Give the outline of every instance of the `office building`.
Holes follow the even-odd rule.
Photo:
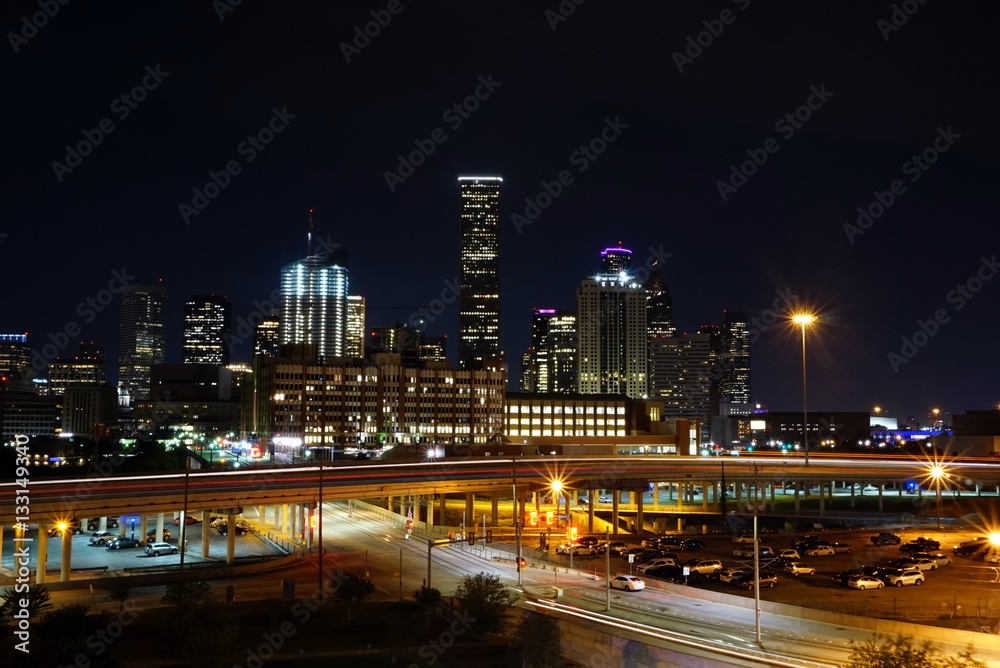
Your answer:
[[[104,438],[110,435],[111,429],[115,426],[117,418],[117,393],[114,387],[104,384],[75,384],[65,388],[62,394],[62,435],[74,434],[78,436]]]
[[[670,337],[657,337],[652,339],[650,352],[652,381],[651,396],[663,402],[663,417],[668,420],[680,418],[699,421],[707,430],[711,417],[710,392],[711,388],[710,335],[706,333],[686,333]]]
[[[442,362],[447,361],[447,336],[436,336],[430,337],[425,335],[421,335],[420,342],[420,350],[419,357],[420,361],[435,361]]]
[[[726,311],[720,335],[720,350],[718,362],[721,370],[719,385],[720,401],[749,406],[751,399],[750,376],[750,338],[748,321],[742,313]]]
[[[361,358],[365,357],[366,305],[365,298],[359,295],[348,295],[347,300],[347,326],[346,357]]]
[[[257,436],[271,436],[278,452],[287,457],[303,457],[306,449],[326,448],[348,454],[381,450],[393,446],[415,446],[426,444],[484,443],[502,432],[506,370],[501,366],[472,370],[454,370],[448,363],[424,362],[414,367],[403,366],[397,353],[374,353],[368,360],[346,359],[334,366],[317,363],[312,346],[282,347],[283,358],[255,358],[254,381],[256,396],[264,398],[257,412],[257,423],[247,425]]]
[[[648,397],[648,338],[645,288],[633,280],[626,270],[616,273],[603,273],[584,280],[577,291],[577,387],[580,394],[623,394],[631,398],[640,399]],[[610,269],[622,268],[627,249],[613,248],[602,253],[602,267]]]
[[[49,364],[48,371],[48,394],[59,396],[63,394],[68,386],[76,384],[103,386],[107,384],[107,366],[106,353],[104,348],[93,343],[80,342],[75,355],[71,357],[58,357]]]
[[[601,252],[601,274],[608,274],[617,275],[630,272],[632,261],[632,250],[620,247],[608,247]]]
[[[278,354],[279,342],[279,331],[280,321],[276,316],[272,315],[264,318],[255,328],[254,333],[254,355],[276,356]]]
[[[300,344],[311,344],[316,346],[318,354],[324,360],[346,356],[347,337],[348,269],[335,255],[324,253],[310,256],[286,266],[281,271],[281,310],[279,328],[279,345]]]
[[[666,282],[661,263],[656,259],[651,268],[645,286],[647,294],[647,316],[649,336],[672,336],[677,332],[673,322],[672,297]]]
[[[148,399],[150,395],[150,375],[152,365],[163,363],[165,358],[165,288],[161,285],[129,285],[123,289],[120,332],[118,385],[123,388],[121,393],[126,403],[138,399]]]
[[[0,334],[0,376],[7,379],[4,383],[5,392],[35,392],[32,381],[33,377],[31,348],[28,333],[22,334]]]
[[[370,335],[371,342],[368,353],[391,353],[400,354],[403,366],[415,366],[420,357],[422,335],[418,331],[407,324],[398,323],[393,326],[376,326],[371,328]]]
[[[209,364],[224,365],[230,363],[231,323],[232,305],[225,297],[213,295],[194,295],[185,302],[184,311],[183,342],[183,355],[182,360],[184,364]]]
[[[499,234],[501,176],[459,176],[458,180],[461,203],[460,223],[459,318],[458,360],[463,367],[469,366],[470,362],[501,358],[500,337]]]
[[[544,393],[576,393],[576,315],[569,312],[552,309],[541,309],[535,308],[532,323],[532,346],[522,364],[522,391]]]

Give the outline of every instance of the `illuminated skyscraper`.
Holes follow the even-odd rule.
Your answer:
[[[720,401],[734,404],[750,404],[750,338],[748,322],[744,314],[726,311],[720,337],[719,365],[721,369],[720,384]]]
[[[577,391],[575,379],[576,373],[576,314],[554,309],[539,309],[535,308],[532,326],[532,347],[522,361],[522,365],[529,365],[522,372],[522,391],[544,393],[573,393]]]
[[[120,334],[118,383],[122,393],[132,401],[150,399],[151,366],[165,363],[165,288],[161,285],[129,285],[123,289]]]
[[[231,303],[224,297],[213,295],[193,295],[185,302],[183,336],[183,353],[182,360],[184,364],[215,364],[224,365],[230,363],[231,320]]]
[[[365,354],[365,331],[366,305],[365,298],[359,295],[348,295],[347,300],[347,333],[346,356],[356,358],[363,358]]]
[[[647,294],[647,304],[648,328],[650,337],[661,336],[672,336],[677,332],[673,322],[672,311],[672,297],[666,282],[661,263],[657,259],[652,266],[645,287]]]
[[[0,376],[7,379],[4,385],[7,392],[33,392],[32,383],[31,351],[28,334],[0,334]]]
[[[279,329],[279,341],[280,345],[295,344],[312,344],[316,346],[318,356],[323,360],[346,356],[347,342],[348,271],[345,264],[339,264],[330,253],[316,254],[281,268],[281,311]]]
[[[706,427],[711,417],[711,365],[710,334],[700,332],[666,337],[657,337],[651,340],[651,396],[664,401],[663,415],[665,419],[681,418],[701,421]]]
[[[610,247],[601,252],[601,274],[619,274],[623,272],[628,272],[631,267],[632,259],[632,251],[621,247]]]
[[[470,361],[501,357],[500,341],[499,254],[499,209],[502,178],[498,176],[459,176],[458,180],[461,200],[460,283],[459,343],[458,360],[464,368]]]
[[[48,391],[50,395],[60,396],[64,394],[68,385],[107,385],[107,368],[106,353],[104,348],[93,343],[87,343],[81,342],[75,355],[71,357],[58,357],[49,364],[48,371]]]
[[[278,355],[279,335],[279,330],[280,322],[278,318],[272,315],[263,319],[256,327],[254,333],[254,356],[261,355],[273,357]]]
[[[615,248],[602,252],[602,267],[615,271],[583,280],[577,292],[577,388],[581,394],[622,394],[638,399],[648,396],[648,336],[645,289],[630,276],[623,261],[632,254],[627,249]]]

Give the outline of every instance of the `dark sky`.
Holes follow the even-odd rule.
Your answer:
[[[0,332],[30,332],[37,348],[70,323],[117,354],[118,301],[93,314],[76,306],[101,292],[122,266],[141,283],[163,278],[169,293],[169,361],[179,361],[182,300],[196,292],[227,294],[239,322],[276,288],[280,267],[305,254],[306,210],[314,208],[318,235],[349,248],[351,290],[368,298],[370,325],[402,321],[438,296],[458,274],[457,174],[500,174],[505,178],[502,235],[502,338],[514,375],[529,338],[532,307],[573,308],[578,281],[597,270],[599,250],[619,240],[633,249],[639,265],[662,252],[681,330],[721,322],[724,308],[759,317],[787,294],[823,314],[821,325],[809,335],[810,407],[862,411],[878,403],[895,415],[988,408],[1000,402],[996,332],[1000,280],[992,279],[997,245],[996,8],[987,3],[902,2],[914,12],[892,31],[890,2],[581,3],[564,21],[554,22],[558,3],[403,2],[389,15],[384,2],[246,2],[219,17],[221,3],[64,4],[38,31],[25,29],[21,18],[40,11],[34,2],[8,2],[2,12],[5,109],[0,260],[4,267]],[[774,411],[801,408],[798,332],[779,322],[754,328],[753,396]],[[565,169],[573,179],[531,225],[517,229],[511,218]],[[390,189],[384,174],[437,130],[446,137],[411,175]],[[185,218],[179,209],[231,160],[240,169],[198,215]],[[844,227],[896,181],[898,193],[879,219],[850,237]],[[52,165],[102,124],[113,126],[70,173]],[[718,187],[751,151],[762,164],[723,200]],[[374,12],[392,19],[347,59],[343,50]],[[274,120],[276,109],[287,116],[272,142],[252,152],[244,142]],[[937,314],[942,322],[919,348],[903,350],[903,341]],[[593,160],[572,154],[613,125],[612,140]],[[457,308],[451,305],[427,330],[456,338]],[[478,90],[483,98],[465,119],[444,112]],[[924,169],[905,164],[940,138],[941,153]],[[134,109],[119,99],[146,80]],[[970,300],[952,291],[972,280]]]

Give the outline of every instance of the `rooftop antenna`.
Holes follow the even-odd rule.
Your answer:
[[[312,257],[312,236],[314,227],[313,218],[313,209],[308,210],[308,220],[307,243],[307,257]]]

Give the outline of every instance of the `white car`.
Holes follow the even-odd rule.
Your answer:
[[[641,573],[646,573],[649,569],[664,566],[676,566],[677,564],[676,559],[657,558],[647,563],[639,565],[636,570]]]
[[[155,542],[146,545],[145,549],[145,553],[150,556],[156,557],[162,554],[175,554],[178,552],[178,548],[174,545],[163,542]]]
[[[867,589],[882,589],[886,585],[880,580],[872,576],[859,576],[850,579],[848,582],[848,586],[863,591]]]
[[[908,568],[904,570],[899,570],[887,574],[884,579],[887,585],[892,585],[898,587],[911,584],[920,586],[924,581],[924,577],[922,572],[916,569]]]
[[[618,575],[610,580],[610,584],[611,588],[627,591],[638,591],[644,589],[646,585],[644,581],[638,577],[626,575]]]
[[[815,575],[816,571],[814,567],[808,566],[801,562],[791,562],[784,567],[785,572],[796,576],[804,574],[807,575]]]
[[[733,542],[742,544],[753,543],[754,539],[753,535],[747,534],[741,534],[733,538]]]
[[[805,555],[810,557],[821,556],[833,556],[836,552],[832,546],[816,546],[805,551]]]
[[[869,484],[864,487],[863,492],[866,493],[874,493],[878,492],[878,488],[874,486]]]
[[[906,566],[907,569],[916,569],[922,572],[925,571],[936,570],[938,566],[936,560],[913,558]]]
[[[928,559],[934,561],[939,567],[953,564],[951,557],[943,553],[938,553],[920,552],[912,555],[913,558],[918,559]],[[989,561],[988,556],[986,561]]]
[[[785,559],[795,560],[796,561],[802,558],[798,550],[792,549],[786,549],[778,552],[777,557]]]
[[[748,569],[738,568],[728,568],[719,572],[719,580],[722,582],[731,583],[735,581],[738,582],[752,577],[752,573]]]
[[[599,495],[598,500],[599,503],[612,503],[613,499],[611,495]]]

